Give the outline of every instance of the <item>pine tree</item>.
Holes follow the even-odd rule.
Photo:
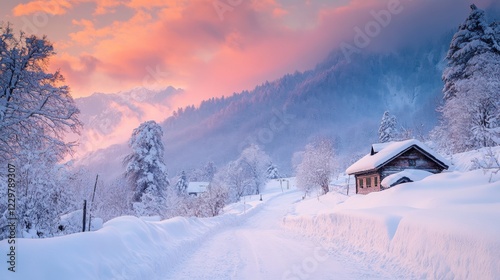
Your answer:
[[[188,184],[186,175],[185,171],[182,171],[175,186],[176,191],[178,196],[183,196],[187,195],[187,190]]]
[[[394,141],[396,137],[397,131],[396,127],[397,123],[395,116],[391,116],[388,111],[385,111],[382,118],[380,126],[378,131],[379,135],[379,142],[382,143],[393,141]]]
[[[473,57],[484,53],[493,51],[500,52],[500,47],[495,38],[495,32],[488,24],[485,18],[484,10],[478,9],[476,5],[471,4],[471,12],[463,24],[461,24],[458,30],[453,37],[447,57],[448,65],[443,74],[443,80],[445,84],[443,91],[445,100],[455,97],[458,91],[457,86],[457,82],[463,79],[470,77],[473,73],[467,70],[467,65]]]
[[[266,174],[267,172],[267,178],[270,179],[276,179],[280,178],[279,172],[277,166],[271,163],[267,169]]]
[[[204,180],[210,182],[213,180],[214,176],[217,171],[217,169],[215,165],[212,161],[209,161],[205,166],[203,170]]]
[[[453,38],[447,58],[449,66],[444,70],[443,78],[445,82],[444,93],[445,104],[438,109],[442,114],[441,124],[432,131],[434,139],[441,147],[453,153],[466,151],[471,149],[492,146],[500,144],[500,80],[498,76],[500,69],[500,48],[498,42],[498,25],[494,23],[488,26],[483,11],[472,5],[470,15],[461,26]]]
[[[145,204],[141,206],[133,206],[137,209],[141,209],[141,215],[149,214],[154,215],[161,215],[162,208],[166,206],[164,204],[169,183],[164,162],[164,147],[161,139],[163,135],[161,127],[155,121],[148,121],[141,124],[138,128],[134,129],[133,133],[129,141],[129,145],[132,149],[132,153],[125,157],[124,162],[126,166],[125,176],[131,184],[134,192],[133,201],[137,203],[139,202]],[[148,195],[147,199],[143,199],[144,194]]]

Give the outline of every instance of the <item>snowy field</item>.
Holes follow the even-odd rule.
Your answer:
[[[177,218],[161,221],[131,217],[120,217],[105,223],[103,228],[97,231],[46,239],[17,239],[17,271],[13,273],[4,269],[0,270],[0,279],[498,279],[500,273],[500,180],[489,184],[489,176],[480,170],[464,173],[450,172],[428,177],[421,182],[405,184],[383,192],[349,197],[336,192],[320,197],[313,196],[302,200],[302,192],[296,190],[292,178],[290,189],[282,189],[276,180],[269,183],[261,201],[258,196],[246,197],[244,201],[226,207],[223,215],[213,218]],[[5,256],[8,249],[7,239],[0,242],[0,253]]]
[[[337,193],[331,193],[318,199],[310,199],[297,204],[294,212],[289,214],[284,220],[285,227],[309,237],[315,237],[335,250],[346,251],[363,255],[357,261],[367,263],[378,263],[382,266],[389,267],[395,265],[404,268],[403,272],[412,273],[417,279],[500,279],[500,178],[492,178],[497,182],[489,183],[490,176],[481,170],[463,173],[452,172],[433,175],[419,182],[403,184],[385,191],[364,196],[358,195],[349,198]]]

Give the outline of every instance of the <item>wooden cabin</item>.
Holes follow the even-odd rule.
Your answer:
[[[409,140],[376,144],[372,145],[370,153],[365,156],[345,170],[347,174],[355,176],[356,184],[356,193],[363,194],[380,191],[400,183],[409,182],[413,181],[408,174],[412,174],[411,170],[420,170],[429,172],[429,174],[436,174],[448,169],[449,165],[444,158],[419,141],[414,139]],[[393,183],[384,187],[381,183],[387,177],[402,172],[406,175],[398,179]]]

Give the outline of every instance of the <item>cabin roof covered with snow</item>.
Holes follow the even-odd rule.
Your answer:
[[[440,155],[421,142],[415,139],[409,139],[409,140],[377,144],[372,145],[371,152],[356,162],[347,169],[346,173],[350,175],[373,170],[376,170],[413,147],[419,150],[445,169],[449,167],[448,161]]]
[[[386,143],[378,143],[372,144],[371,155],[375,154],[379,152],[386,147],[392,143],[394,142],[388,142]]]
[[[427,177],[431,175],[433,175],[433,173],[427,171],[414,169],[406,169],[402,171],[388,176],[382,180],[381,185],[385,188],[389,188],[393,186],[395,184],[401,179],[406,177],[407,178],[411,181],[413,182],[422,180]]]

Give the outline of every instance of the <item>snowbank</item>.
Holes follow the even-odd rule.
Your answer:
[[[405,169],[403,171],[389,175],[381,181],[381,186],[385,188],[389,188],[398,183],[398,181],[404,178],[406,178],[412,181],[413,182],[419,181],[433,174],[433,173],[427,171],[414,169]]]
[[[353,196],[348,199],[338,194],[329,194],[325,200],[331,200],[330,209],[325,209],[325,205],[312,204],[313,200],[298,203],[294,212],[284,219],[284,226],[305,235],[319,237],[336,249],[369,252],[373,259],[360,261],[393,264],[397,264],[423,279],[498,279],[500,271],[500,179],[493,183],[488,183],[489,178],[480,169],[467,173],[449,172],[430,176],[418,182],[403,184],[382,192]]]
[[[486,164],[484,161],[484,157],[490,150],[494,154],[497,159],[500,160],[500,146],[489,148],[484,148],[477,150],[455,154],[451,157],[451,161],[453,166],[455,170],[464,172],[476,169],[477,168],[472,160],[479,160],[481,163]]]
[[[0,273],[0,279],[162,279],[160,275],[166,275],[169,270],[183,255],[197,247],[206,238],[226,226],[238,223],[254,214],[262,207],[263,203],[257,195],[245,197],[245,203],[241,202],[230,205],[223,210],[225,214],[211,218],[188,218],[178,217],[158,222],[158,217],[143,217],[139,218],[131,216],[119,217],[106,222],[100,230],[44,239],[16,239],[16,272],[8,271],[4,261]],[[264,201],[272,199],[282,192],[277,182],[270,182],[263,197]],[[10,247],[7,239],[0,241],[0,253],[6,262]]]
[[[17,265],[15,274],[5,269],[0,270],[0,279],[153,279],[163,270],[167,269],[183,250],[229,217],[223,217],[216,219],[175,218],[159,222],[148,222],[132,216],[116,218],[105,223],[103,229],[93,232],[79,233],[60,237],[43,239],[16,239],[16,246]],[[0,243],[0,251],[5,257],[7,250],[7,239]]]

